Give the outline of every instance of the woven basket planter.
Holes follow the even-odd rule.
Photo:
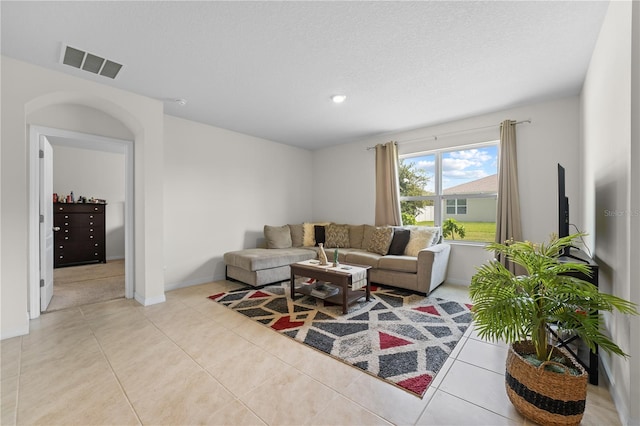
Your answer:
[[[566,350],[559,348],[554,348],[553,357],[562,357],[565,361],[566,365],[570,365],[581,373],[573,376],[566,368],[564,374],[546,370],[545,366],[550,363],[560,365],[552,362],[545,362],[539,367],[534,366],[520,355],[536,353],[532,342],[521,342],[512,344],[509,350],[506,363],[506,390],[509,398],[519,413],[541,425],[578,425],[581,421],[585,407],[587,389],[588,375],[584,369]]]

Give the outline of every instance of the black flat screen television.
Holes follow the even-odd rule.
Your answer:
[[[558,163],[558,226],[559,224],[558,233],[558,237],[561,238],[569,235],[569,201],[565,191],[565,168]],[[560,255],[565,256],[570,255],[570,248],[566,247]]]

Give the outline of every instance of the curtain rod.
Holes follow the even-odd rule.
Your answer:
[[[431,139],[437,140],[439,137],[446,136],[474,131],[483,130],[495,127],[496,125],[490,125],[486,126],[468,129],[449,132],[443,133],[439,135],[434,135],[417,138],[405,140],[397,141],[396,144],[401,144],[419,141]],[[527,118],[526,120],[516,121],[512,124],[518,125],[519,124],[527,123],[531,124],[532,120]],[[367,147],[366,150],[370,150],[375,149],[375,146],[371,147]],[[498,126],[501,126],[501,124],[497,125]]]

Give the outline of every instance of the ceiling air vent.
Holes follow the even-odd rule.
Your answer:
[[[64,53],[62,60],[62,63],[73,67],[114,79],[115,79],[123,65],[87,52],[69,46],[65,46]]]

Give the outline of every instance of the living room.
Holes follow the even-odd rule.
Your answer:
[[[135,143],[135,300],[146,306],[166,301],[165,292],[224,278],[223,252],[256,246],[262,238],[262,226],[313,221],[332,221],[340,223],[374,223],[374,154],[366,148],[397,139],[401,154],[499,139],[499,123],[506,119],[532,121],[517,127],[521,204],[524,238],[542,242],[557,229],[555,183],[557,162],[567,168],[567,191],[572,202],[571,221],[588,234],[585,242],[599,262],[601,289],[640,303],[640,292],[634,278],[640,274],[640,226],[637,213],[640,209],[638,129],[639,87],[639,10],[637,2],[614,2],[606,16],[582,87],[574,94],[506,108],[440,124],[397,132],[390,132],[312,151],[180,118],[165,112],[164,102],[2,56],[2,340],[30,333],[30,328],[29,291],[32,269],[30,258],[30,178],[27,158],[29,134],[24,125],[69,129],[81,133],[124,138],[103,123],[115,119],[127,127]],[[638,424],[640,417],[638,378],[640,374],[640,342],[630,337],[640,334],[638,318],[607,317],[607,329],[632,357],[626,360],[601,356],[611,393],[623,423]],[[479,244],[453,244],[447,280],[456,284],[468,284],[476,268],[490,256]],[[80,105],[85,119],[80,124],[67,105]]]

